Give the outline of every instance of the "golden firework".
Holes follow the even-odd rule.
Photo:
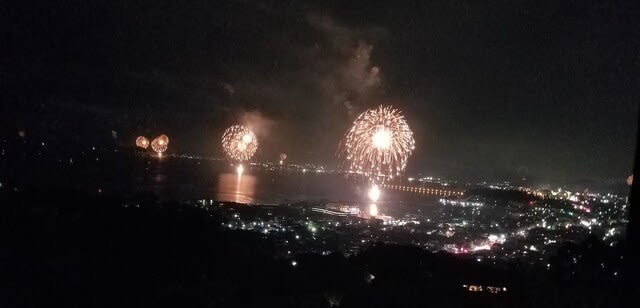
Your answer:
[[[224,152],[233,160],[240,161],[240,162],[249,160],[256,153],[258,146],[258,140],[255,134],[247,127],[239,125],[233,125],[225,131],[222,137],[222,144]]]
[[[151,143],[151,147],[153,151],[154,151],[160,155],[166,151],[168,147],[168,137],[165,135],[161,135],[153,140]]]
[[[165,144],[168,145],[169,143],[169,139],[167,135],[163,134],[162,134],[156,138],[160,140]]]
[[[149,141],[146,137],[142,136],[140,136],[136,138],[136,146],[145,149],[147,149],[149,145]]]
[[[415,145],[413,134],[401,112],[390,106],[381,106],[377,108],[368,110],[359,115],[354,122],[352,127],[347,133],[341,143],[339,153],[347,170],[351,172],[363,174],[375,182],[377,178],[383,180],[400,175],[406,166],[408,158],[414,149]]]

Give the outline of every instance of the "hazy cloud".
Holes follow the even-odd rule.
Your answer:
[[[227,83],[222,83],[223,89],[230,95],[228,96],[233,96],[234,93],[235,95],[235,89],[231,84]]]
[[[335,104],[344,106],[351,116],[369,103],[365,101],[377,94],[382,94],[382,84],[380,68],[371,64],[371,55],[373,51],[373,45],[363,40],[361,31],[351,29],[338,23],[332,19],[326,16],[309,15],[308,21],[311,26],[322,33],[330,54],[334,57],[332,62],[333,66],[329,71],[318,80],[323,91],[331,100]]]
[[[274,120],[270,119],[258,111],[249,111],[241,114],[240,119],[240,123],[245,126],[250,128],[254,133],[260,137],[267,137],[270,133],[275,123]]]

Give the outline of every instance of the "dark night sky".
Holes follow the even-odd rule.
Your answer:
[[[274,161],[281,150],[288,153],[292,161],[335,162],[335,147],[356,113],[381,103],[391,103],[404,112],[416,136],[417,149],[410,160],[409,172],[455,177],[509,178],[522,173],[541,182],[563,183],[587,180],[622,182],[631,169],[640,87],[640,11],[634,1],[407,1],[404,5],[371,1],[195,1],[180,4],[176,1],[8,1],[0,5],[0,82],[5,83],[1,103],[9,129],[28,127],[47,113],[64,111],[56,123],[89,118],[95,133],[108,135],[115,129],[126,143],[138,134],[170,134],[174,151],[221,155],[218,138],[227,125],[247,120],[254,124],[263,143],[257,159]]]

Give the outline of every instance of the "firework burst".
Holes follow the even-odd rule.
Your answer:
[[[142,136],[140,136],[136,138],[136,146],[145,149],[147,149],[149,145],[149,141],[146,137]]]
[[[375,109],[370,109],[360,114],[354,122],[352,127],[347,133],[341,143],[339,154],[343,159],[345,167],[351,172],[363,174],[373,181],[389,179],[399,175],[405,169],[408,158],[411,154],[415,145],[413,134],[401,112],[389,106],[381,106]]]
[[[258,146],[258,141],[256,135],[249,128],[239,125],[233,125],[225,131],[222,137],[222,143],[223,149],[228,156],[232,159],[240,162],[249,160],[256,153]]]
[[[162,135],[152,140],[151,145],[152,150],[156,152],[159,156],[167,150],[168,146],[168,138],[166,135]]]
[[[169,143],[169,137],[167,135],[163,134],[162,134],[156,138],[160,141],[162,141],[162,143],[168,145]]]

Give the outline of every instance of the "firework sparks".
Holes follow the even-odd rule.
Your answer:
[[[152,150],[156,152],[160,156],[167,150],[168,146],[168,138],[166,135],[162,135],[152,140],[151,145]]]
[[[373,185],[369,191],[368,196],[369,194],[369,197],[372,202],[376,202],[379,198],[381,193],[377,185]]]
[[[258,147],[258,141],[256,136],[249,128],[239,125],[233,125],[224,132],[222,139],[222,143],[223,149],[228,156],[232,159],[240,162],[249,160],[255,153]]]
[[[140,136],[136,138],[136,146],[145,149],[147,149],[149,145],[149,141],[146,137],[142,136]]]
[[[339,153],[349,171],[363,174],[375,182],[378,179],[390,179],[401,174],[405,169],[407,161],[415,146],[413,135],[403,115],[398,110],[388,106],[381,106],[375,109],[368,110],[359,115],[343,139]]]
[[[162,141],[162,143],[168,145],[169,143],[169,139],[167,135],[163,134],[162,134],[156,138],[160,140],[158,141]]]

